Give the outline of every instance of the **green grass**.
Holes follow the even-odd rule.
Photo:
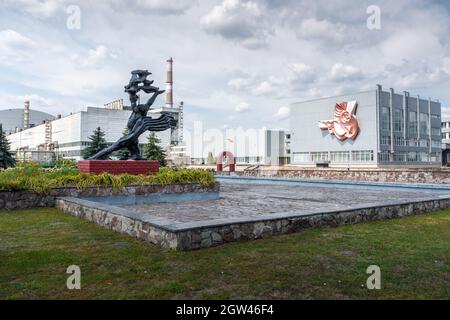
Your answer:
[[[70,167],[64,167],[47,169],[37,165],[27,165],[5,170],[0,170],[0,191],[33,190],[40,193],[44,193],[49,191],[53,188],[64,187],[76,187],[105,186],[117,189],[132,185],[143,185],[160,184],[165,185],[179,183],[197,183],[206,186],[213,186],[215,182],[215,178],[211,172],[205,170],[181,169],[175,169],[161,168],[159,172],[151,175],[113,175],[106,173],[96,175],[81,173],[76,168]]]
[[[400,219],[333,228],[314,229],[252,242],[228,244],[224,246],[189,252],[177,252],[163,249],[108,230],[49,208],[0,213],[0,299],[7,299],[188,299],[210,298],[231,299],[408,299],[450,299],[450,210]],[[73,264],[80,266],[82,274],[82,290],[66,290],[66,268]],[[379,265],[382,273],[382,290],[372,290],[365,288],[367,267],[373,264]]]

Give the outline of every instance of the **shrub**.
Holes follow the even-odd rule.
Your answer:
[[[24,166],[11,169],[0,171],[0,190],[8,191],[31,190],[42,193],[50,191],[52,188],[65,187],[76,187],[81,188],[93,186],[106,186],[118,189],[131,185],[139,185],[160,184],[165,185],[179,183],[197,183],[206,186],[213,186],[215,182],[214,176],[210,172],[198,169],[194,170],[185,169],[175,170],[163,168],[157,173],[152,175],[111,175],[107,173],[103,173],[99,175],[93,175],[81,173],[77,169],[70,167],[66,167],[47,169],[37,166]]]
[[[77,167],[77,163],[75,160],[69,159],[58,159],[60,160],[56,161],[54,167],[59,168],[71,168],[76,169]]]

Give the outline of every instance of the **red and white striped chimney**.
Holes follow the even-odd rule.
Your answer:
[[[27,98],[24,102],[23,119],[23,127],[24,129],[28,129],[30,126],[30,102]]]
[[[166,107],[169,108],[173,108],[173,60],[174,59],[170,58],[167,61],[167,68],[166,87]]]

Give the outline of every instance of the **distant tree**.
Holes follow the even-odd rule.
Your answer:
[[[162,142],[158,138],[154,132],[153,132],[149,135],[148,140],[148,142],[145,147],[144,150],[144,158],[148,160],[158,160],[161,167],[165,167],[167,164],[166,156],[167,158],[167,156],[163,148],[159,145]]]
[[[209,164],[210,165],[215,164],[215,160],[213,155],[212,152],[210,152],[208,153],[207,164]]]
[[[87,159],[91,157],[100,151],[107,147],[107,143],[105,139],[105,133],[100,129],[102,128],[98,127],[89,138],[90,141],[88,146],[84,149],[83,154],[83,159]],[[101,160],[106,160],[110,158],[107,156]]]
[[[15,158],[14,160],[13,155],[10,150],[10,143],[6,137],[6,135],[3,131],[1,123],[0,125],[0,168],[6,169],[6,168],[10,167],[14,167],[16,163]]]
[[[125,149],[121,149],[115,153],[115,156],[120,160],[128,160],[130,156],[129,151],[128,149],[124,148]],[[128,134],[128,130],[126,127],[123,132],[123,136],[127,135]]]

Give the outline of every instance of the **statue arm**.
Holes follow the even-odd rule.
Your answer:
[[[159,95],[165,92],[165,90],[159,90],[155,92],[154,92],[152,96],[147,102],[145,105],[147,108],[150,108],[153,104],[158,96]]]

